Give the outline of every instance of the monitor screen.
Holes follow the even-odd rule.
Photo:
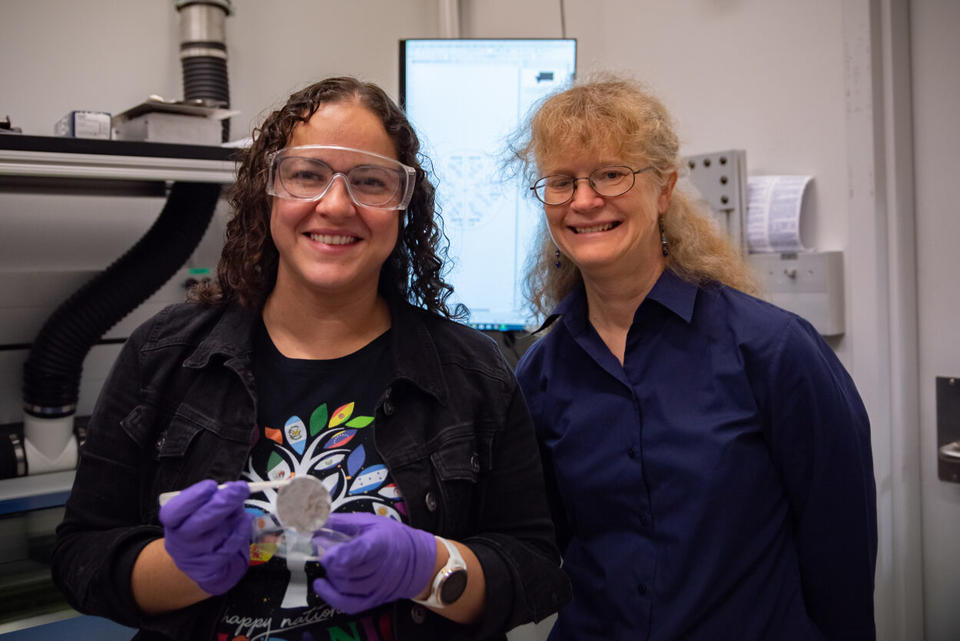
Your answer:
[[[450,267],[445,278],[455,289],[448,303],[463,303],[470,311],[469,324],[481,330],[512,330],[525,328],[534,317],[522,294],[524,265],[543,211],[519,177],[508,179],[502,167],[508,139],[540,99],[570,84],[575,73],[575,39],[409,39],[400,41],[400,101],[421,140],[423,151],[432,161],[437,190],[437,201],[449,242]]]

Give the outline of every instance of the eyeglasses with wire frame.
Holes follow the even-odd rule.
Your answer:
[[[637,175],[652,168],[652,165],[635,170],[627,166],[613,165],[599,168],[591,172],[588,176],[576,177],[560,174],[541,177],[530,189],[543,204],[554,206],[568,204],[573,198],[579,181],[586,180],[595,193],[603,197],[610,198],[619,196],[627,192],[634,186]]]
[[[415,169],[391,158],[371,152],[344,147],[325,145],[304,145],[281,149],[267,156],[270,169],[267,187],[267,194],[285,199],[307,201],[318,201],[326,195],[336,178],[341,178],[352,201],[359,206],[391,210],[403,210],[408,206],[413,194],[416,177]],[[350,167],[339,171],[335,167]]]

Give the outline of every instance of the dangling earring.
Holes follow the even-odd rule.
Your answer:
[[[664,230],[662,215],[659,220],[659,227],[661,238],[661,247],[662,255],[665,257],[669,256],[668,242],[665,235]]]
[[[556,249],[555,254],[555,262],[554,264],[556,268],[560,268],[561,266],[560,253],[559,249]]]

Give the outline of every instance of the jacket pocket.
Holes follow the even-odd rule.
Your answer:
[[[183,411],[183,406],[172,412],[147,404],[136,406],[121,422],[121,428],[140,446],[142,453],[139,464],[141,514],[147,522],[156,522],[159,508],[157,501],[160,493],[182,489],[193,483],[209,476],[210,464],[224,448],[216,447],[221,440],[215,433],[217,431],[197,418],[196,412]]]
[[[130,438],[134,440],[145,453],[155,460],[180,457],[184,455],[193,439],[204,426],[200,423],[190,419],[178,412],[163,412],[153,405],[138,405],[121,422],[121,426]]]
[[[463,424],[444,429],[433,442],[429,455],[439,493],[440,533],[453,538],[457,538],[476,529],[477,486],[481,467],[474,424]]]

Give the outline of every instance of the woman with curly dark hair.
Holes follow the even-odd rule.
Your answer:
[[[444,238],[434,211],[434,188],[420,164],[419,140],[403,112],[379,87],[349,78],[334,78],[310,86],[292,95],[284,106],[270,115],[258,130],[253,145],[242,153],[238,176],[230,198],[235,214],[227,228],[226,240],[218,270],[218,279],[196,292],[195,297],[203,302],[234,301],[247,306],[261,306],[276,281],[278,256],[269,228],[272,197],[267,192],[269,176],[268,156],[283,148],[294,128],[308,119],[321,104],[356,99],[380,119],[387,134],[394,142],[398,161],[414,169],[416,175],[412,196],[402,216],[401,237],[381,271],[380,292],[387,298],[414,302],[435,313],[457,318],[463,315],[459,309],[453,314],[444,303],[453,289],[441,279]]]
[[[434,191],[420,163],[418,138],[401,110],[377,86],[350,78],[331,78],[295,93],[256,130],[252,146],[243,153],[231,199],[234,210],[215,281],[194,292],[192,301],[167,308],[134,332],[117,360],[89,423],[77,478],[60,527],[53,566],[55,579],[76,609],[140,628],[138,639],[502,639],[506,630],[555,612],[569,596],[549,517],[532,425],[514,377],[492,340],[454,321],[445,301],[452,290],[441,278],[443,236],[434,208]],[[332,512],[321,531],[285,517],[283,486],[295,477],[312,477]]]

